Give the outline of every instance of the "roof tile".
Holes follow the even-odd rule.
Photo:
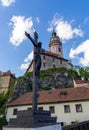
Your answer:
[[[76,80],[74,81],[78,84],[89,83],[89,80]]]
[[[38,102],[39,104],[48,103],[67,102],[73,101],[88,100],[89,98],[89,87],[76,87],[78,88],[74,88],[58,89],[53,90],[39,91],[38,94],[39,94],[38,98]],[[14,106],[27,105],[32,104],[32,92],[27,92],[29,93],[26,93],[10,103],[8,106]]]

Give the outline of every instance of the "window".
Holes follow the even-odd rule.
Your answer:
[[[15,109],[17,108],[13,109],[13,115],[17,115],[17,109]]]
[[[61,52],[61,47],[58,48],[59,52]]]
[[[5,94],[5,90],[3,90],[2,93]]]
[[[45,63],[43,63],[43,67],[45,67]]]
[[[0,83],[0,87],[2,87],[2,83]]]
[[[55,110],[54,106],[50,106],[49,109],[51,113],[55,113]]]
[[[40,107],[37,109],[42,110],[43,110],[43,107]]]
[[[28,110],[32,110],[32,107],[31,107],[29,108],[28,109]]]
[[[79,104],[74,105],[76,106],[76,112],[82,112],[82,106],[83,105]]]
[[[60,96],[66,96],[67,95],[67,91],[61,91],[60,94]]]
[[[52,58],[53,62],[55,62],[55,58],[54,57]]]
[[[6,83],[2,83],[2,86],[3,88],[6,87]]]
[[[68,105],[64,105],[64,112],[66,113],[70,113],[70,106]]]
[[[60,60],[60,64],[62,64],[62,60]]]
[[[55,64],[54,63],[53,68],[55,68]]]
[[[43,58],[45,61],[45,56],[43,54]]]

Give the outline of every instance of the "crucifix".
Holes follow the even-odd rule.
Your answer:
[[[32,43],[34,47],[34,51],[33,55],[34,53],[33,58],[33,102],[32,107],[33,111],[36,111],[37,110],[38,98],[38,92],[37,94],[38,90],[38,83],[37,83],[39,72],[40,72],[41,64],[42,60],[41,62],[41,53],[42,47],[41,49],[42,43],[40,42],[38,42],[38,35],[36,31],[34,33],[34,38],[31,37],[29,33],[25,32],[25,35],[29,38]]]

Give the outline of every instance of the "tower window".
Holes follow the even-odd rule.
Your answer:
[[[60,47],[58,48],[59,52],[61,52],[61,48]]]
[[[62,64],[62,60],[60,60],[60,64]]]
[[[43,59],[45,60],[45,55],[43,55]]]
[[[52,58],[53,62],[55,62],[55,58],[54,57]]]

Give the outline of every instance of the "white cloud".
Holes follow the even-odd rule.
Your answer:
[[[39,17],[36,17],[36,18],[37,23],[41,22],[40,21]]]
[[[22,70],[26,70],[28,68],[29,64],[30,63],[25,63],[21,65],[20,68]]]
[[[62,17],[58,17],[54,16],[53,20],[52,20],[49,29],[48,27],[48,31],[52,31],[54,27],[56,29],[54,30],[58,33],[57,34],[61,39],[61,40],[65,41],[73,38],[76,36],[78,36],[82,37],[83,36],[83,32],[79,27],[77,28],[72,28],[72,27],[71,23],[75,20],[72,20],[69,24],[69,22],[64,20]]]
[[[26,70],[31,62],[33,58],[33,50],[24,60],[24,62],[20,67],[21,70]]]
[[[89,39],[88,39],[81,44],[75,49],[71,48],[69,56],[71,59],[74,59],[78,57],[79,62],[84,66],[89,66]],[[83,56],[80,57],[79,54],[80,54],[83,53]]]
[[[21,44],[26,37],[25,35],[25,31],[26,31],[32,34],[33,30],[34,32],[33,25],[32,17],[30,17],[26,19],[25,17],[21,16],[13,16],[10,21],[9,25],[12,25],[13,29],[11,34],[10,41],[13,45],[18,46]]]
[[[24,60],[24,62],[30,62],[33,58],[33,50]]]
[[[7,7],[16,2],[14,1],[16,0],[1,0],[1,2],[2,6]]]

